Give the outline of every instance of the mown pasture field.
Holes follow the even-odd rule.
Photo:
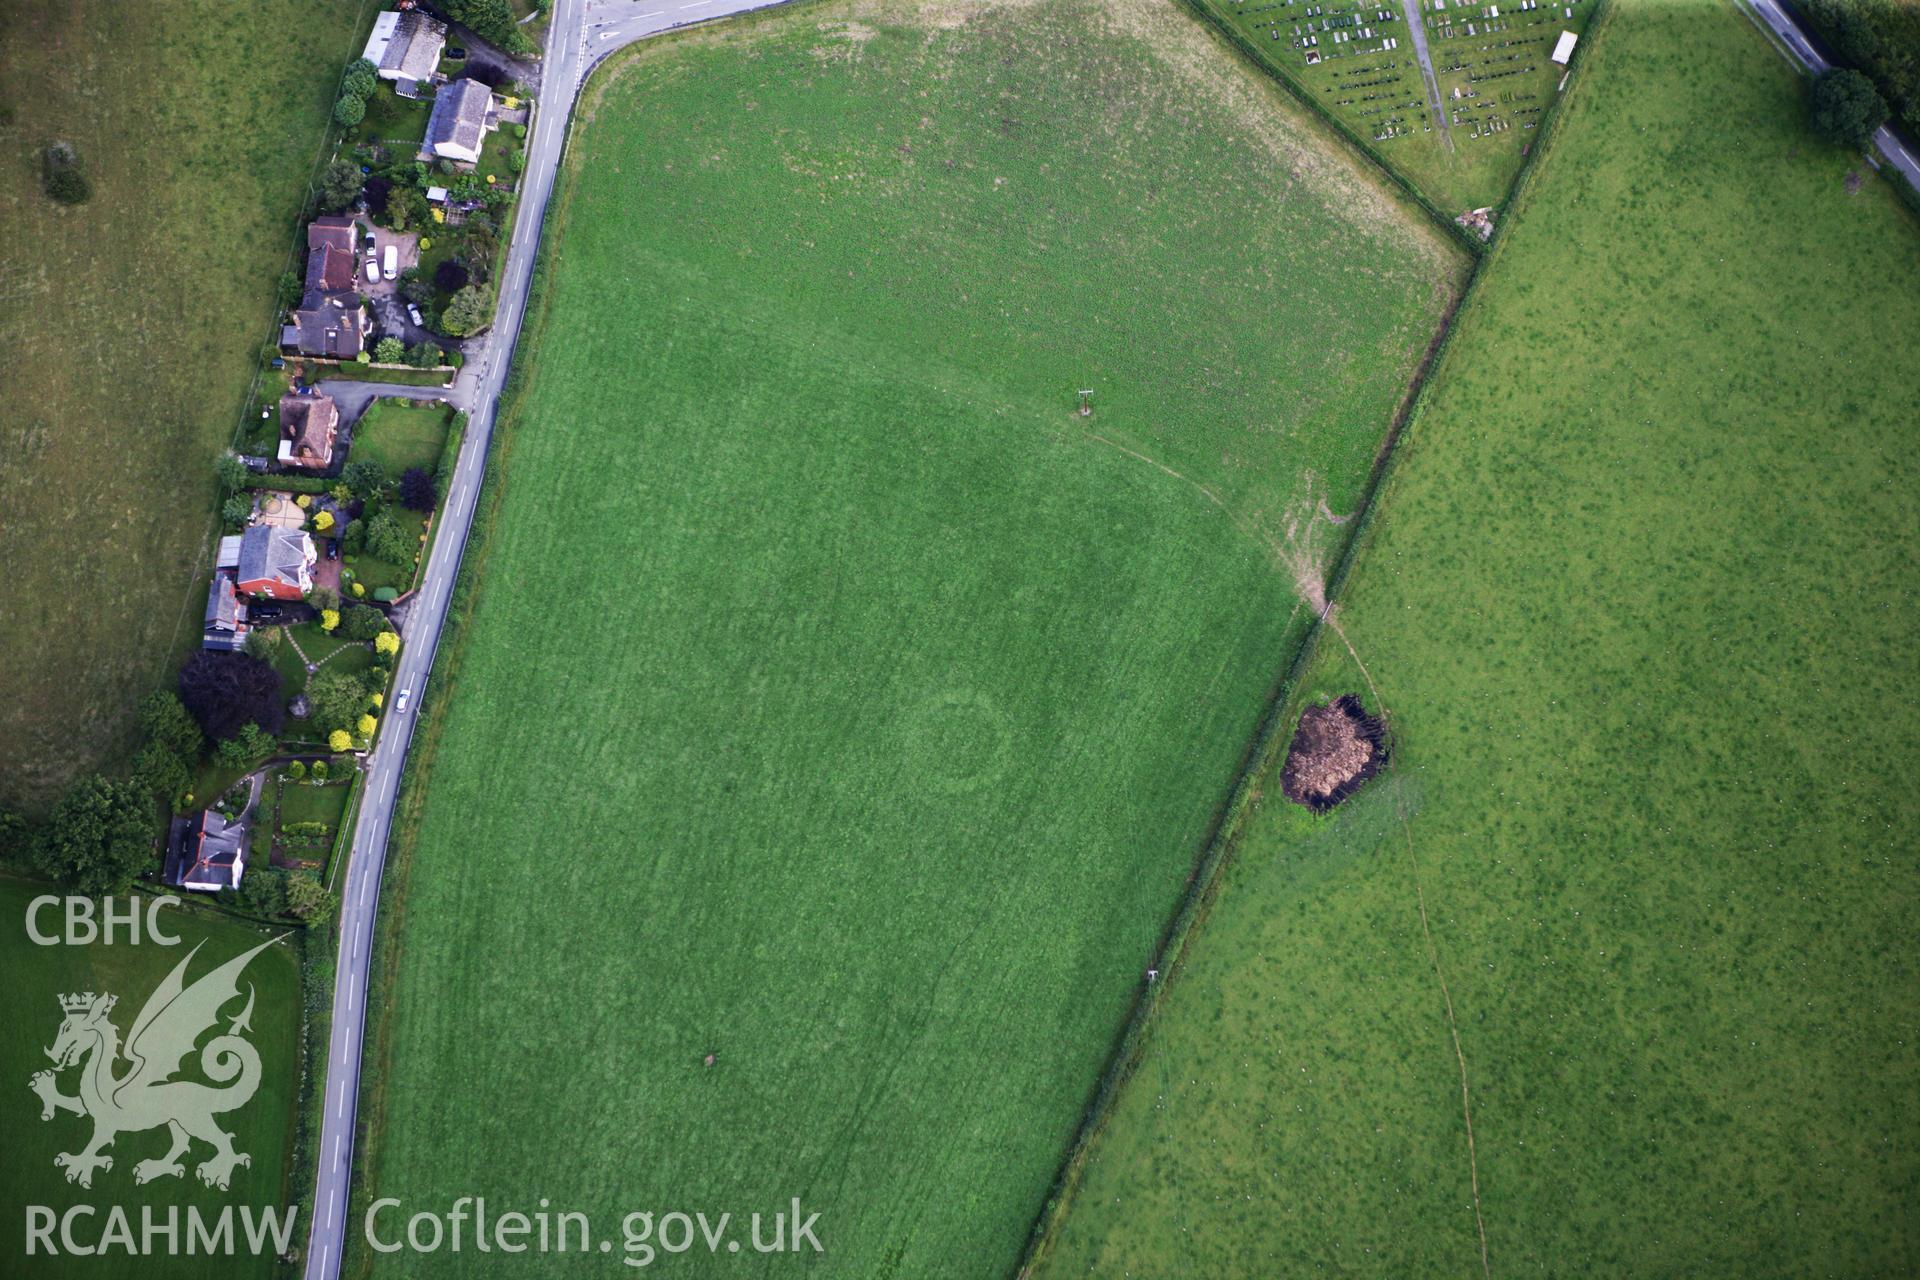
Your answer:
[[[1601,26],[1562,120],[1417,409],[1336,612],[1342,634],[1323,631],[1293,707],[1350,691],[1390,710],[1398,763],[1347,806],[1318,821],[1280,799],[1274,778],[1164,1003],[1038,1275],[1480,1275],[1483,1270],[1460,1081],[1464,1063],[1491,1275],[1910,1275],[1920,1263],[1920,1065],[1914,875],[1917,532],[1912,333],[1920,332],[1920,234],[1879,183],[1847,193],[1848,159],[1808,134],[1797,79],[1730,5],[1620,4]]]
[[[32,1075],[51,1066],[44,1050],[55,1043],[63,1018],[61,995],[103,991],[119,997],[111,1018],[124,1040],[151,992],[197,944],[200,948],[185,977],[189,983],[269,936],[227,918],[170,907],[159,915],[164,930],[181,938],[180,945],[128,944],[123,930],[112,945],[38,945],[26,929],[29,902],[53,890],[42,883],[0,875],[0,1024],[10,1029],[0,1041],[0,1128],[8,1158],[0,1163],[0,1270],[9,1275],[97,1280],[270,1276],[276,1272],[274,1255],[184,1256],[186,1212],[192,1206],[211,1224],[224,1206],[287,1211],[294,1108],[299,1088],[301,986],[294,938],[261,953],[248,964],[241,981],[256,993],[249,1037],[263,1061],[259,1089],[244,1106],[216,1117],[252,1163],[235,1170],[228,1191],[204,1186],[194,1172],[212,1149],[197,1141],[184,1160],[185,1176],[135,1184],[135,1164],[164,1156],[170,1143],[165,1128],[121,1133],[108,1150],[114,1166],[95,1174],[90,1189],[71,1184],[53,1161],[57,1154],[81,1151],[93,1132],[92,1121],[62,1111],[43,1123],[40,1100],[27,1086]],[[162,1222],[170,1209],[180,1214],[179,1256],[134,1256],[118,1246],[92,1257],[27,1255],[27,1206],[42,1206],[61,1216],[75,1205],[94,1206],[94,1213],[74,1218],[74,1234],[83,1245],[99,1244],[111,1206],[123,1208],[138,1239],[145,1206]],[[40,911],[36,924],[41,935],[63,932],[58,907]],[[60,1093],[74,1095],[80,1067],[59,1073]],[[200,1079],[197,1055],[189,1058],[181,1079]],[[222,1032],[241,1007],[236,1000],[220,1023]],[[123,1076],[131,1065],[121,1060],[113,1071]]]
[[[583,1209],[607,1237],[628,1210],[770,1213],[796,1197],[821,1215],[822,1275],[1004,1275],[1012,1266],[1256,723],[1308,620],[1280,557],[1289,518],[1351,511],[1389,421],[1463,274],[1460,254],[1415,212],[1391,202],[1307,115],[1175,9],[1149,3],[949,6],[826,4],[651,43],[588,91],[550,230],[551,300],[528,339],[530,386],[510,425],[502,507],[413,841],[387,1057],[378,1070],[364,1194],[426,1205],[470,1195]],[[374,1275],[450,1275],[462,1260],[446,1254],[359,1258]],[[522,1258],[527,1274],[560,1274],[570,1258]],[[745,1273],[780,1264],[744,1255],[717,1265]]]
[[[320,6],[291,0],[236,6],[194,0],[150,7],[27,0],[0,9],[0,222],[0,350],[0,583],[0,804],[44,808],[75,775],[115,764],[130,748],[137,700],[166,681],[197,638],[215,528],[212,458],[230,443],[269,325],[276,279],[287,266],[307,181],[322,142],[339,71],[377,6],[368,0]],[[38,155],[50,142],[72,143],[94,192],[89,203],[63,208],[41,193]]]

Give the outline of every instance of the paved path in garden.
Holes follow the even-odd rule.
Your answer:
[[[1453,146],[1450,133],[1450,121],[1432,63],[1419,0],[1400,0],[1404,18],[1423,77],[1434,121],[1442,135],[1443,142],[1451,152]]]
[[[1773,31],[1798,64],[1810,74],[1818,75],[1834,66],[1818,51],[1809,37],[1799,26],[1796,20],[1774,0],[1748,0],[1750,8],[1756,17]],[[1883,157],[1906,177],[1909,183],[1920,189],[1920,158],[1909,144],[1889,127],[1884,125],[1873,134],[1872,141]]]
[[[339,941],[312,1216],[305,1258],[306,1280],[336,1280],[349,1226],[348,1207],[361,1075],[370,956],[394,802],[414,723],[471,528],[499,397],[517,343],[532,271],[566,130],[580,86],[596,62],[623,45],[670,28],[766,6],[781,0],[702,0],[648,4],[627,0],[555,0],[541,75],[540,108],[529,134],[516,229],[499,282],[499,301],[490,342],[471,353],[449,400],[470,412],[469,425],[439,519],[442,523],[408,613],[385,724],[365,762],[362,801],[342,890]],[[388,394],[421,398],[441,389],[340,382],[328,384],[328,394],[371,397]]]

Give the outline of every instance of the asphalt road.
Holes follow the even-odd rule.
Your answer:
[[[339,1274],[345,1235],[362,1060],[369,959],[396,790],[473,518],[499,397],[518,337],[546,206],[552,189],[565,132],[581,84],[593,65],[617,48],[670,28],[758,8],[781,0],[697,0],[693,3],[642,3],[635,0],[554,0],[539,104],[529,138],[515,234],[500,282],[500,297],[492,335],[484,350],[472,352],[468,430],[440,518],[441,527],[409,615],[386,722],[367,761],[359,814],[341,892],[340,937],[313,1210],[305,1265],[306,1280],[333,1280]],[[398,691],[408,693],[407,711],[398,710]]]
[[[1794,19],[1774,0],[1748,0],[1752,10],[1781,40],[1804,69],[1816,75],[1831,69],[1832,65],[1816,49]],[[1873,136],[1873,142],[1885,160],[1903,173],[1916,188],[1920,188],[1920,159],[1890,127],[1882,126]]]

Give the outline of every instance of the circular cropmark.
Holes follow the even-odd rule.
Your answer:
[[[926,789],[940,794],[957,795],[975,791],[994,782],[1005,772],[1012,753],[1012,731],[1008,720],[989,696],[972,690],[947,690],[916,704],[902,719],[900,749],[909,770]]]

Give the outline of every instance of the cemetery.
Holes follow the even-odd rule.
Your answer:
[[[1462,3],[1446,0],[1203,0],[1256,50],[1260,60],[1374,150],[1374,154],[1450,215],[1501,204],[1565,78],[1573,49],[1598,0],[1514,0],[1510,3]],[[1416,15],[1421,26],[1417,36],[1407,26]]]

